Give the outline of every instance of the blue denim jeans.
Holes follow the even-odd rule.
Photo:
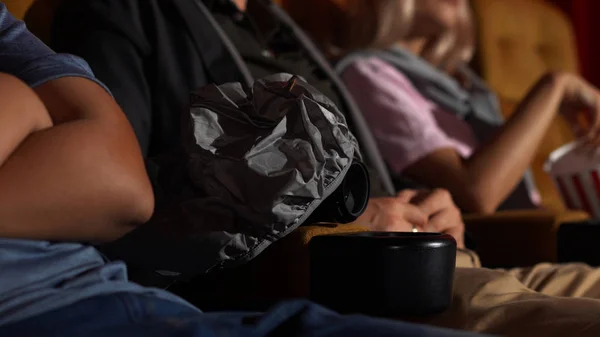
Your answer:
[[[38,337],[71,337],[75,336],[88,337],[165,337],[219,337],[242,336],[246,337],[279,336],[285,337],[304,336],[324,337],[335,336],[347,337],[364,336],[408,336],[412,337],[425,336],[453,337],[472,336],[468,333],[449,331],[390,320],[376,319],[363,316],[343,316],[306,301],[293,301],[280,304],[266,313],[199,313],[178,303],[171,302],[143,295],[123,293],[96,297],[78,302],[72,305],[12,324],[0,328],[0,336]]]

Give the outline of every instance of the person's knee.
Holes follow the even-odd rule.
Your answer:
[[[457,268],[455,272],[454,292],[455,296],[473,299],[480,296],[486,297],[491,296],[499,299],[506,295],[511,296],[516,294],[532,292],[524,284],[513,275],[506,271],[502,270],[495,270],[484,268]]]

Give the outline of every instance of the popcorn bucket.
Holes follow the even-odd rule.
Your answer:
[[[559,148],[551,153],[545,165],[545,170],[551,175],[558,190],[564,202],[569,209],[580,210],[587,211],[594,219],[600,219],[600,152],[591,153],[588,151],[576,151],[580,147],[578,142],[573,142]]]

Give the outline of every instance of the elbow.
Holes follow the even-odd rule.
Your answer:
[[[149,221],[153,214],[155,202],[152,186],[148,180],[145,171],[142,177],[138,174],[124,174],[121,170],[119,175],[110,174],[103,177],[111,180],[110,186],[105,185],[102,189],[105,196],[103,205],[95,210],[95,213],[99,215],[97,219],[95,228],[88,238],[91,241],[99,243],[106,243],[115,241],[121,238],[133,230]]]
[[[121,223],[125,223],[131,227],[135,227],[145,223],[150,220],[154,211],[155,201],[152,187],[144,171],[143,177],[130,178],[128,184],[123,184],[121,193],[122,195],[120,199],[124,201],[121,208],[122,219]]]
[[[465,213],[470,214],[487,215],[491,215],[495,213],[497,208],[493,206],[482,202],[477,202],[468,206],[468,208],[465,208]]]
[[[154,211],[155,201],[152,187],[145,171],[135,170],[126,170],[122,167],[113,168],[111,173],[106,178],[110,179],[112,187],[108,189],[107,198],[106,200],[110,200],[110,206],[107,205],[110,211],[104,213],[109,216],[105,219],[106,223],[112,223],[111,227],[100,224],[100,232],[96,239],[103,242],[108,242],[116,240],[122,237],[139,226],[144,224],[149,221],[152,216]]]
[[[490,215],[496,212],[500,204],[496,199],[493,193],[486,186],[482,186],[474,185],[476,186],[471,186],[467,189],[460,206],[465,213],[469,213],[483,215]]]
[[[100,243],[106,243],[115,241],[121,238],[139,226],[150,220],[154,210],[154,197],[152,192],[148,193],[147,189],[140,186],[136,188],[132,187],[126,189],[124,188],[119,192],[121,201],[116,203],[115,211],[112,217],[105,220],[113,223],[112,227],[99,224],[99,230],[92,236],[94,241]]]

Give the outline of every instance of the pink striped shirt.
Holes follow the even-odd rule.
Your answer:
[[[468,124],[451,113],[439,108],[436,104],[423,97],[406,77],[394,67],[375,57],[356,61],[343,72],[342,78],[362,112],[377,142],[382,155],[395,174],[401,174],[406,168],[435,151],[446,148],[453,149],[465,159],[471,156],[478,143],[474,133]],[[541,198],[538,191],[530,191],[530,199],[535,204],[540,204]]]
[[[390,65],[376,58],[368,58],[358,61],[347,68],[341,76],[359,106],[377,141],[383,157],[395,173],[399,174],[411,165],[434,151],[445,148],[455,149],[462,157],[469,158],[477,144],[477,140],[469,125],[464,121],[457,118],[452,114],[440,109],[433,103],[422,96],[405,76]]]

